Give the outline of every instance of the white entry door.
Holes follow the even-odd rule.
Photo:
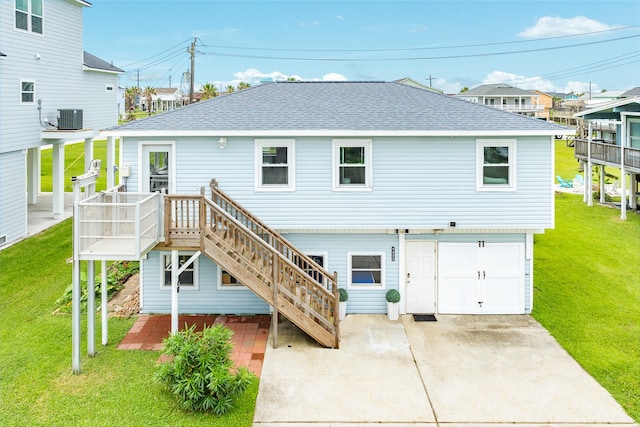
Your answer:
[[[436,243],[428,241],[406,241],[407,256],[406,275],[406,305],[407,313],[415,313],[430,314],[435,313],[436,291]]]
[[[172,144],[145,144],[141,146],[140,155],[140,176],[139,191],[144,192],[152,192],[164,190],[169,193],[175,193],[175,159],[174,148]]]

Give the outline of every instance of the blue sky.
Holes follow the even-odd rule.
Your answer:
[[[196,38],[195,88],[208,81],[220,87],[245,81],[253,85],[267,77],[281,80],[292,77],[302,80],[394,80],[408,76],[427,85],[432,76],[432,85],[449,93],[456,93],[464,86],[471,88],[481,84],[503,82],[527,89],[561,92],[591,92],[625,90],[640,85],[640,4],[637,0],[479,1],[362,1],[350,0],[336,1],[90,0],[93,6],[84,10],[84,50],[128,71],[121,79],[121,86],[135,86],[139,72],[140,86],[167,87],[181,87],[185,71],[191,67],[187,47]]]

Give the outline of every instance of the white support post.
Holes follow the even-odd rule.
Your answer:
[[[115,174],[116,170],[115,161],[115,139],[113,136],[109,136],[107,139],[106,169],[107,189],[112,189],[115,185]]]
[[[36,204],[37,200],[39,185],[39,178],[40,173],[39,168],[39,148],[29,148],[27,152],[27,203],[31,205]]]
[[[87,263],[87,352],[89,357],[94,357],[96,352],[95,349],[95,261],[89,260]]]
[[[592,125],[591,121],[588,121],[588,133],[587,137],[588,151],[588,161],[587,165],[588,175],[585,184],[591,186],[593,179],[593,166],[591,157],[592,131]],[[587,206],[593,206],[593,191],[588,191],[587,196]],[[602,188],[599,189],[601,193],[605,190]]]
[[[105,346],[108,344],[108,295],[107,272],[107,264],[106,260],[102,260],[101,263],[101,318],[102,340],[102,345]]]
[[[178,330],[178,296],[179,288],[178,290],[179,268],[179,254],[177,250],[172,250],[171,253],[171,332],[175,334]]]
[[[93,137],[88,137],[90,138],[85,138],[84,147],[84,171],[88,171],[90,169],[91,165],[91,161],[93,160],[94,154],[94,142]]]
[[[52,187],[52,211],[54,219],[62,219],[64,214],[64,157],[65,147],[63,142],[58,143],[54,143],[52,147],[52,161],[53,163],[52,172],[53,178]]]
[[[78,374],[81,372],[80,361],[80,351],[81,315],[81,308],[80,304],[81,298],[80,267],[80,261],[74,257],[72,268],[72,367],[73,373]]]
[[[620,171],[621,197],[621,219],[626,221],[627,217],[626,209],[627,207],[627,191],[626,182],[625,157],[625,149],[628,145],[627,136],[627,117],[624,115],[622,115],[622,123],[620,127],[621,131],[621,161]]]
[[[600,173],[599,182],[600,194],[600,198],[599,200],[601,204],[604,204],[606,200],[605,199],[605,179],[606,173],[605,166],[600,164],[599,169]]]

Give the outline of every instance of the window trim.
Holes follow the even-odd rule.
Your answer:
[[[277,139],[254,139],[254,148],[255,158],[254,163],[255,191],[295,191],[295,165],[296,161],[295,152],[295,139],[275,138]],[[287,147],[287,172],[288,182],[286,185],[274,184],[262,184],[263,177],[262,173],[263,161],[262,149],[265,147]]]
[[[386,289],[386,266],[385,253],[383,252],[351,251],[347,253],[347,269],[346,273],[347,277],[347,289],[360,290],[382,290]],[[353,256],[380,256],[380,265],[381,283],[372,285],[362,284],[356,284],[352,283],[352,260]]]
[[[333,191],[372,191],[373,183],[373,166],[372,139],[332,139],[332,187]],[[340,149],[343,147],[365,147],[364,161],[365,175],[365,185],[353,184],[340,184]]]
[[[217,290],[224,291],[236,291],[244,289],[248,291],[251,290],[243,284],[236,285],[234,284],[222,285],[222,274],[223,268],[219,265],[216,264],[217,268],[216,277],[216,286]]]
[[[27,11],[17,10],[16,0],[13,0],[13,12],[14,30],[17,31],[35,34],[40,36],[44,36],[44,15],[45,1],[41,0],[42,15],[37,15],[33,13],[32,0],[27,0]],[[19,28],[17,25],[16,12],[20,11],[22,13],[26,13],[27,17],[27,29]],[[42,27],[42,32],[33,31],[33,16],[40,18]]]
[[[20,104],[23,105],[32,105],[36,103],[36,81],[33,79],[20,79]],[[32,83],[33,85],[33,91],[31,92],[23,91],[23,84],[26,83]],[[23,95],[26,93],[30,93],[34,96],[32,101],[23,101]]]
[[[516,178],[517,176],[517,162],[516,139],[476,139],[476,191],[517,191],[517,186]],[[499,147],[504,146],[508,147],[509,153],[509,158],[507,166],[509,167],[509,184],[486,184],[483,182],[484,166],[484,148],[489,147]]]
[[[171,252],[165,251],[160,251],[159,254],[160,285],[160,290],[171,290],[171,284],[167,285],[164,280],[165,272],[165,257],[171,257]],[[199,289],[199,258],[196,258],[191,265],[193,266],[193,285],[187,284],[179,284],[180,291],[186,290],[190,291]],[[196,251],[179,251],[178,253],[179,257],[182,256],[191,257]]]

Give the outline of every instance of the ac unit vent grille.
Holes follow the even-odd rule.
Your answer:
[[[79,109],[59,109],[58,112],[58,130],[79,130],[83,128],[83,110]]]

